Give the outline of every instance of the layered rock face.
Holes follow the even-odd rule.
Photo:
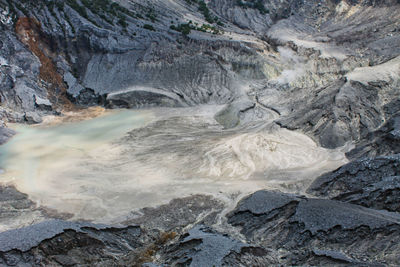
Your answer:
[[[331,173],[328,173],[315,180],[308,190],[308,192],[321,197],[326,197],[377,209],[399,212],[400,208],[398,202],[400,192],[399,183],[399,154],[389,156],[383,156],[372,159],[365,159],[354,161]]]
[[[389,264],[396,264],[396,252],[399,248],[395,245],[385,246],[391,240],[395,240],[399,229],[399,215],[365,209],[358,206],[331,200],[301,198],[294,196],[265,191],[259,191],[239,203],[238,207],[228,216],[228,222],[239,227],[248,240],[266,247],[270,246],[275,249],[280,249],[281,260],[287,264],[292,265],[351,264],[363,264],[363,257],[377,259],[377,263],[373,260],[368,264],[375,264],[385,262]],[[379,252],[374,250],[378,248]],[[283,256],[284,252],[288,253]]]
[[[378,128],[395,113],[396,103],[389,114],[385,106],[398,97],[399,75],[399,22],[398,5],[396,1],[373,2],[367,1],[352,2],[342,1],[307,2],[299,1],[273,1],[253,3],[221,0],[208,3],[206,16],[199,10],[199,1],[174,1],[167,3],[160,1],[130,1],[112,5],[107,0],[102,4],[94,4],[89,1],[59,1],[15,4],[11,1],[3,1],[2,61],[2,98],[14,120],[37,121],[41,119],[24,118],[24,112],[50,110],[59,111],[69,105],[66,95],[75,103],[82,106],[104,104],[110,107],[181,106],[209,103],[225,104],[237,99],[246,98],[279,111],[282,116],[277,122],[284,127],[302,130],[312,135],[322,146],[332,148],[353,140],[359,141]]]
[[[324,148],[337,148],[353,142],[354,146],[346,155],[351,162],[316,179],[303,195],[262,190],[244,198],[228,212],[223,203],[209,196],[196,196],[174,200],[160,207],[142,209],[136,217],[116,226],[99,225],[64,221],[70,216],[39,208],[25,196],[11,187],[0,187],[1,220],[12,224],[14,219],[24,221],[26,217],[35,214],[45,222],[24,228],[0,233],[0,266],[267,266],[271,265],[300,266],[320,265],[333,266],[399,266],[400,206],[399,151],[400,109],[400,4],[397,0],[374,1],[370,0],[282,1],[217,0],[213,1],[173,0],[92,1],[88,0],[48,1],[22,1],[0,0],[0,144],[13,135],[13,131],[6,128],[8,122],[39,123],[44,115],[59,115],[65,111],[99,105],[109,108],[181,107],[203,104],[226,104],[225,108],[215,115],[215,120],[226,129],[257,122],[273,121],[274,126],[304,132]]]

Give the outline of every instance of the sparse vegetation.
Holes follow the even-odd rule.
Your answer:
[[[16,22],[18,18],[17,17],[17,11],[14,6],[12,1],[10,0],[6,0],[7,2],[7,4],[9,9],[10,15],[12,19],[13,23],[17,23]]]
[[[220,30],[213,26],[208,24],[204,24],[200,27],[197,27],[196,30],[204,32],[208,32],[214,34],[222,34],[222,32]]]
[[[15,1],[14,3],[17,9],[21,11],[26,17],[29,17],[29,13],[27,9],[21,4],[19,2]]]
[[[147,11],[146,16],[148,18],[153,22],[154,22],[158,19],[156,19],[156,14],[153,8],[149,8]]]
[[[215,21],[215,19],[211,16],[210,11],[207,6],[205,2],[203,1],[199,1],[199,11],[201,11],[204,16],[206,21],[210,23],[214,23]]]
[[[67,0],[68,5],[75,10],[75,11],[79,13],[79,15],[83,17],[98,27],[100,26],[93,20],[89,18],[87,11],[85,7],[86,6],[82,6],[75,0]]]
[[[191,4],[198,3],[198,1],[196,0],[185,0],[187,3],[191,5]]]
[[[208,24],[203,24],[200,28],[197,23],[193,24],[192,21],[189,21],[189,22],[185,24],[181,24],[177,26],[173,25],[170,26],[170,29],[180,32],[184,35],[188,35],[191,31],[191,30],[195,30],[199,31],[206,32],[214,34],[222,34],[222,31],[213,26]]]
[[[269,10],[265,8],[264,3],[263,5],[263,0],[256,0],[252,1],[246,0],[236,0],[236,4],[241,7],[244,8],[248,8],[257,9],[261,14],[265,14],[269,13]]]
[[[155,241],[155,242],[150,244],[142,249],[139,253],[140,254],[135,254],[135,257],[131,259],[131,261],[136,263],[137,264],[131,266],[142,266],[143,263],[150,262],[152,261],[152,257],[160,250],[162,246],[166,244],[175,238],[176,238],[177,234],[176,232],[164,232],[159,235],[159,236]]]
[[[59,12],[65,20],[63,25],[62,21],[57,21],[66,34],[65,21],[70,25],[73,33],[76,31],[73,26],[70,19],[65,11],[66,7],[71,8],[76,11],[79,15],[98,27],[102,27],[101,21],[106,22],[111,25],[120,25],[125,32],[129,24],[129,17],[151,21],[153,23],[157,21],[157,13],[153,6],[144,6],[139,4],[133,12],[111,0],[59,0],[47,1],[31,2],[27,0],[22,0],[17,3],[11,0],[6,0],[9,6],[10,11],[17,18],[17,12],[19,11],[28,13],[29,7],[33,5],[40,7],[46,7],[56,20],[60,20]],[[170,29],[180,32],[184,35],[188,35],[193,30],[215,34],[220,34],[223,32],[220,27],[224,26],[217,16],[212,15],[204,0],[185,0],[188,4],[193,5],[200,11],[208,23],[200,24],[191,22],[178,24],[177,22],[171,21]],[[149,31],[156,31],[155,26],[151,24],[137,25]]]
[[[74,27],[70,20],[69,16],[66,14],[64,16],[66,21],[67,21],[71,28],[72,33],[75,34],[76,32]]]
[[[186,35],[190,34],[190,33],[192,29],[191,25],[189,24],[191,23],[186,23],[188,24],[181,24],[177,26],[173,25],[170,26],[170,29],[180,32],[184,35]]]
[[[120,16],[122,17],[118,20],[118,24],[122,26],[124,28],[126,28],[128,25],[126,21],[126,17],[124,16]]]
[[[210,25],[215,23],[219,26],[223,28],[224,24],[217,16],[212,16],[212,15],[204,0],[186,0],[184,1],[190,5],[197,4],[198,4],[198,9],[203,15],[205,19],[209,24],[204,24],[200,27],[199,28],[198,23],[194,23],[193,25],[192,20],[185,24],[181,24],[177,26],[173,25],[170,26],[170,29],[178,31],[185,35],[187,35],[192,31],[190,30],[194,30],[216,34],[221,34],[224,32],[223,31],[214,26]],[[173,23],[171,20],[171,24]]]
[[[151,31],[155,31],[155,29],[152,25],[148,24],[145,24],[144,23],[143,28]]]
[[[59,10],[62,11],[64,10],[64,2],[63,1],[60,1],[56,2],[56,5]]]
[[[75,0],[67,0],[68,5],[76,11],[83,17],[87,19],[88,19],[88,15],[85,7],[78,4],[79,3]]]
[[[134,17],[138,17],[137,14],[130,11],[126,8],[122,6],[117,3],[110,0],[81,0],[82,5],[78,4],[77,0],[67,0],[67,4],[71,6],[75,10],[83,17],[90,21],[94,24],[98,26],[95,21],[91,20],[88,15],[87,10],[90,10],[91,13],[98,16],[103,20],[112,25],[114,25],[115,19],[118,24],[125,28],[128,26],[127,20],[127,16]]]
[[[47,2],[46,4],[49,11],[59,26],[62,30],[64,34],[65,36],[66,34],[65,26],[60,22],[60,21],[59,17],[57,15],[55,10],[56,2]]]

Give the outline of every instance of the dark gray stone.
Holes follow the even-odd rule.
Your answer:
[[[355,263],[353,262],[355,261],[348,257],[344,254],[338,251],[328,251],[324,250],[314,249],[313,252],[315,255],[320,256],[324,256],[332,258],[335,260],[341,261],[349,263]]]
[[[333,198],[341,201],[361,205],[363,206],[381,210],[385,210],[397,212],[400,212],[400,204],[398,200],[400,197],[400,176],[390,176],[382,179],[382,180],[364,187],[361,191],[349,192],[344,193],[339,195]]]
[[[308,193],[321,197],[325,197],[361,205],[368,207],[380,209],[386,209],[390,211],[399,211],[398,198],[400,191],[400,180],[396,177],[400,175],[400,154],[389,156],[383,156],[372,159],[362,159],[351,162],[332,172],[326,173],[315,180],[307,190]]]
[[[372,157],[395,154],[400,152],[400,113],[398,113],[391,115],[389,110],[390,117],[391,116],[389,120],[377,130],[370,133],[362,140],[357,144],[355,148],[345,154],[348,158],[353,160],[365,157]],[[397,100],[392,104],[397,103],[396,107],[396,111],[400,110],[400,104]]]
[[[219,212],[223,210],[224,206],[222,202],[210,196],[202,195],[195,195],[189,197],[174,199],[167,204],[156,207],[152,207],[144,208],[137,212],[131,214],[133,218],[122,223],[127,225],[136,224],[149,229],[158,229],[166,232],[179,230],[202,219],[202,224],[211,224],[215,222],[215,218]]]
[[[286,265],[326,265],[347,264],[376,265],[382,262],[397,265],[400,261],[396,255],[399,245],[394,243],[386,244],[395,240],[399,240],[400,226],[400,214],[370,209],[357,205],[332,200],[320,199],[313,199],[288,195],[286,200],[270,208],[276,199],[281,200],[283,194],[275,193],[257,193],[255,198],[247,197],[240,202],[235,210],[228,214],[228,223],[239,228],[241,232],[246,238],[247,242],[253,245],[278,250],[279,263]],[[267,208],[243,209],[244,206],[252,207],[255,200],[260,208],[263,202]]]
[[[276,262],[269,254],[267,250],[262,248],[253,246],[234,239],[228,236],[217,232],[207,227],[201,225],[197,225],[181,237],[179,241],[165,248],[161,253],[161,257],[158,261],[165,263],[168,266],[197,266],[201,267],[216,266],[243,266],[244,263],[251,264],[258,263],[262,265],[268,265]]]
[[[85,89],[80,90],[78,95],[74,97],[71,97],[72,102],[79,106],[87,107],[90,106],[94,106],[103,105],[105,102],[105,96],[101,96],[98,94],[92,89],[88,88],[83,88]]]
[[[371,230],[379,228],[383,229],[387,226],[395,224],[400,225],[400,215],[396,213],[392,214],[381,211],[377,211],[359,206],[332,200],[316,199],[308,199],[300,202],[296,209],[296,213],[291,217],[291,222],[296,222],[304,225],[304,231],[309,231],[314,235],[319,231],[327,232],[337,226],[343,231],[354,229],[362,226],[366,226]]]
[[[25,119],[27,123],[31,124],[35,124],[40,123],[42,122],[42,118],[37,113],[33,112],[26,112],[25,115]]]
[[[161,107],[178,107],[183,105],[180,99],[177,95],[157,89],[153,88],[136,88],[118,92],[114,92],[107,95],[106,100],[106,106],[112,108],[138,108],[158,106]]]
[[[46,98],[47,99],[44,99],[36,95],[35,96],[35,104],[39,109],[48,110],[52,110],[52,105],[50,101]]]
[[[228,129],[236,126],[239,125],[240,121],[240,113],[242,113],[246,111],[255,107],[255,103],[249,100],[244,99],[246,100],[239,100],[229,104],[222,110],[215,115],[215,120],[226,128]]]
[[[1,145],[8,141],[15,133],[15,131],[11,129],[3,127],[0,127],[0,145]]]
[[[221,266],[224,257],[234,251],[238,252],[246,245],[238,241],[211,231],[208,229],[199,225],[188,231],[187,236],[183,238],[177,246],[177,255],[169,255],[170,258],[176,257],[180,258],[180,261],[190,262],[189,266],[197,266],[201,267],[212,266]],[[180,247],[193,242],[198,243],[191,249],[185,250],[181,250]],[[171,253],[175,253],[172,250]],[[173,262],[168,264],[174,264]]]
[[[281,208],[285,206],[291,202],[296,202],[300,200],[297,196],[293,195],[283,194],[285,193],[264,190],[258,191],[252,194],[239,202],[234,212],[250,212],[253,214],[259,214],[257,215],[269,213],[274,210]]]
[[[89,223],[78,223],[59,220],[49,220],[51,221],[46,221],[30,226],[23,228],[12,230],[7,231],[0,233],[0,251],[5,252],[13,250],[17,250],[25,252],[37,246],[44,240],[52,238],[68,230],[73,230],[78,232],[83,231],[82,229],[86,227],[88,228],[90,227],[99,230],[104,229],[110,227],[105,225],[97,225]]]
[[[84,222],[70,222],[59,220],[53,220],[47,221],[23,228],[0,233],[0,263],[3,262],[8,266],[36,266],[40,265],[53,266],[66,266],[85,265],[108,266],[112,265],[124,266],[138,263],[134,260],[123,257],[138,250],[138,254],[133,258],[137,260],[145,244],[151,244],[157,233],[152,237],[143,233],[139,227],[135,226],[125,226],[125,227],[101,225]]]
[[[370,85],[365,85],[355,81],[346,81],[342,79],[334,82],[323,88],[316,89],[315,95],[308,96],[299,100],[295,100],[292,107],[295,111],[277,120],[278,124],[289,129],[301,129],[312,134],[321,146],[328,148],[334,148],[342,146],[347,142],[352,140],[359,141],[366,137],[368,133],[379,127],[384,119],[384,112],[378,107],[383,106],[382,101],[378,96],[381,87],[374,87]],[[394,86],[391,90],[395,91]]]

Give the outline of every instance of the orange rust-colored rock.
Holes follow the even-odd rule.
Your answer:
[[[18,20],[15,27],[15,31],[19,37],[22,43],[24,43],[32,52],[35,55],[39,58],[41,64],[39,78],[47,83],[48,97],[54,108],[61,108],[66,110],[70,110],[73,108],[73,104],[68,99],[66,95],[66,86],[61,75],[57,72],[57,68],[52,59],[53,55],[50,48],[50,43],[41,30],[41,23],[34,18],[23,17]]]

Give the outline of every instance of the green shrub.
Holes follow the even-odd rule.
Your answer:
[[[185,0],[188,4],[191,4],[189,5],[199,2],[196,0]]]
[[[70,20],[69,16],[67,14],[63,14],[65,15],[65,19],[70,26],[71,28],[72,33],[75,34],[76,32],[74,27]]]
[[[199,11],[202,12],[203,16],[205,17],[206,21],[210,23],[214,23],[215,21],[213,17],[211,16],[210,11],[207,6],[205,2],[204,1],[200,1],[199,4]]]
[[[146,16],[148,18],[153,22],[157,21],[156,20],[156,15],[153,13],[147,13]]]
[[[124,28],[125,28],[129,25],[126,23],[126,17],[124,16],[120,16],[122,17],[118,20],[118,24],[122,26]]]
[[[175,25],[171,25],[170,28],[170,29],[180,32],[184,35],[186,35],[190,34],[190,33],[193,28],[194,27],[190,24],[192,23],[189,23],[185,24],[181,24],[176,27]]]
[[[145,24],[144,23],[143,28],[151,31],[155,31],[155,29],[152,25],[148,24]]]
[[[203,32],[206,32],[214,34],[222,34],[222,32],[215,27],[211,25],[207,24],[203,24],[201,27],[197,27],[197,22],[195,27],[191,21],[189,21],[189,22],[185,24],[181,24],[177,26],[173,25],[170,26],[170,29],[180,32],[184,35],[186,35],[190,34],[191,30],[195,30]]]
[[[16,1],[14,3],[17,9],[21,11],[26,17],[29,17],[29,13],[27,9],[24,6],[24,4],[21,4]]]
[[[71,8],[72,8],[76,11],[83,17],[87,19],[88,19],[88,15],[85,7],[78,4],[76,0],[67,0],[67,2]]]
[[[64,2],[62,1],[57,1],[56,4],[57,8],[61,11],[65,10],[64,9]]]
[[[243,2],[242,0],[236,0],[236,4],[241,7],[246,8],[257,9],[261,14],[265,14],[269,13],[269,10],[265,8],[264,3],[263,5],[263,0],[256,0],[251,2],[245,1],[247,2]]]
[[[89,18],[86,9],[88,9],[95,15],[99,16],[103,20],[112,25],[114,25],[115,18],[117,19],[117,23],[125,28],[129,25],[126,20],[126,15],[132,17],[138,17],[134,13],[130,11],[126,8],[122,6],[117,3],[110,0],[81,0],[82,5],[79,5],[76,0],[67,0],[67,3],[83,17],[89,20]],[[92,23],[96,25],[95,21],[91,21]]]

